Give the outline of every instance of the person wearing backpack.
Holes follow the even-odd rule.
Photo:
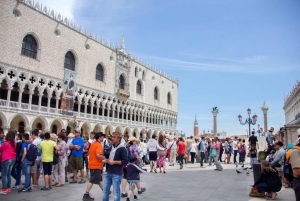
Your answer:
[[[242,168],[244,164],[246,152],[245,149],[246,151],[245,144],[245,139],[241,140],[240,138],[239,141],[240,145],[238,149],[239,157],[239,163],[242,163],[242,165],[243,163]]]
[[[53,153],[55,148],[56,152],[57,153],[59,149],[55,142],[51,140],[50,139],[50,133],[46,132],[44,135],[44,139],[45,138],[40,144],[40,149],[42,153],[42,159],[44,175],[44,179],[45,185],[41,190],[46,190],[46,191],[51,189],[52,174],[53,160]]]
[[[22,133],[22,146],[21,153],[20,153],[22,156],[21,160],[22,164],[22,170],[25,176],[25,183],[24,188],[18,191],[19,193],[22,192],[31,192],[32,189],[31,188],[30,169],[32,164],[35,159],[33,161],[31,155],[28,153],[27,152],[29,151],[31,144],[29,140],[29,135],[28,133],[24,133],[23,135]]]
[[[201,168],[205,168],[203,165],[203,161],[205,158],[205,137],[203,136],[202,135],[201,140],[199,144],[199,147],[198,147],[200,155],[200,166]]]
[[[16,181],[14,187],[13,185],[12,189],[18,190],[21,182],[22,161],[21,163],[21,161],[22,155],[20,155],[22,147],[22,134],[17,134],[16,143],[16,161],[13,168],[11,172],[11,175],[15,180]]]
[[[40,175],[40,169],[41,157],[40,146],[41,140],[38,135],[39,133],[39,129],[34,129],[32,132],[32,140],[33,138],[32,144],[34,144],[37,148],[37,154],[38,154],[33,166],[32,165],[30,171],[32,179],[32,184],[31,188],[34,189],[36,189],[38,184],[38,179]]]
[[[293,176],[294,177],[293,180],[292,185],[295,192],[296,201],[300,201],[300,136],[297,140],[297,144],[294,148],[290,155],[290,163],[292,168]],[[300,133],[300,129],[297,130],[298,136]]]

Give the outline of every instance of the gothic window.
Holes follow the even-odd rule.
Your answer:
[[[140,81],[138,79],[136,87],[136,92],[137,94],[141,94],[142,92],[142,86]]]
[[[26,35],[23,40],[22,47],[22,49],[21,54],[35,59],[37,58],[37,43],[35,39],[32,35]]]
[[[57,135],[57,129],[58,131],[57,125],[54,124],[52,127],[52,133],[56,133]]]
[[[139,76],[138,75],[138,69],[139,68],[135,67],[135,77]]]
[[[23,133],[25,133],[25,125],[23,121],[21,121],[20,123],[19,121],[18,128],[18,132],[22,134]]]
[[[125,80],[123,75],[120,75],[119,80],[119,88],[124,90],[125,88]]]
[[[70,70],[75,71],[75,58],[71,51],[68,51],[65,56],[64,67],[65,68]]]
[[[96,80],[98,80],[103,81],[104,75],[103,67],[99,64],[98,64],[96,68]]]
[[[42,129],[42,124],[40,123],[38,123],[36,127],[38,129]]]
[[[157,100],[158,100],[158,90],[156,86],[154,89],[154,99]]]
[[[142,79],[145,80],[145,71],[143,71],[142,74]]]
[[[167,103],[170,104],[171,104],[171,96],[170,91],[167,96]]]

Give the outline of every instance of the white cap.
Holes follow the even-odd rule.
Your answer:
[[[297,131],[298,137],[300,134],[300,127]]]

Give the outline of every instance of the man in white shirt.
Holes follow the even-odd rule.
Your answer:
[[[39,136],[40,135],[39,130],[40,129],[34,129],[31,136],[33,140],[32,144],[36,145],[38,153],[38,154],[33,166],[31,166],[30,171],[32,179],[32,184],[31,188],[34,189],[36,189],[37,188],[38,180],[40,176],[40,169],[41,157],[40,146],[41,140]]]
[[[238,151],[238,147],[237,142],[238,137],[236,136],[235,136],[233,141],[232,144],[233,149],[234,153],[234,163],[237,164],[237,160],[236,159]]]

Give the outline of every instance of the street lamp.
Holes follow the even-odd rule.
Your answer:
[[[251,132],[250,127],[251,123],[253,125],[255,125],[257,120],[257,116],[256,114],[252,116],[252,120],[250,117],[251,113],[251,109],[249,108],[248,107],[247,112],[249,117],[248,117],[243,124],[242,120],[242,116],[240,115],[238,116],[238,120],[239,120],[241,125],[245,125],[247,124],[249,125],[249,137],[251,133],[250,132]]]

